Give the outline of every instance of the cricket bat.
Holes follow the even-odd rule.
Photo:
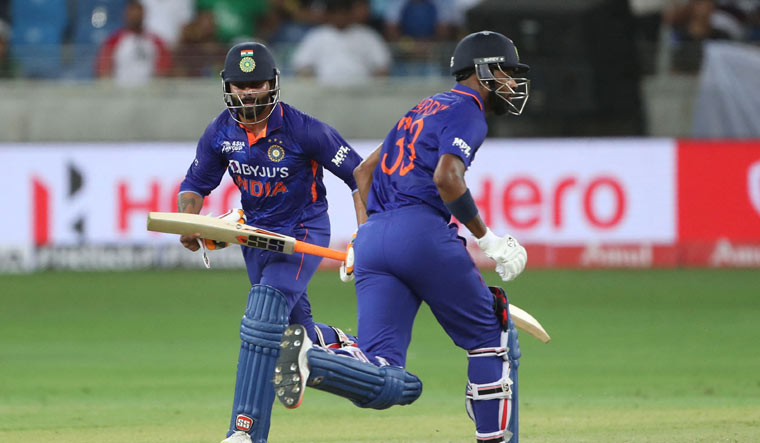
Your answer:
[[[538,321],[530,314],[517,306],[510,304],[509,307],[509,313],[516,327],[534,337],[544,343],[548,343],[551,339],[549,335]]]
[[[151,231],[184,235],[200,233],[202,238],[237,244],[249,247],[273,251],[286,254],[303,253],[341,261],[345,260],[346,252],[332,249],[297,240],[292,237],[239,223],[232,223],[212,217],[195,214],[164,212],[149,212],[147,220],[147,229]]]
[[[147,229],[151,231],[184,235],[200,233],[202,238],[243,245],[249,247],[273,251],[287,254],[304,253],[345,262],[347,252],[332,249],[297,240],[292,237],[239,223],[232,223],[213,217],[194,214],[165,212],[149,212],[147,222]],[[510,304],[509,311],[515,325],[519,329],[547,344],[551,338],[541,325],[533,316],[516,306]]]

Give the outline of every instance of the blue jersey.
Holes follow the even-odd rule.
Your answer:
[[[180,187],[180,192],[189,191],[205,196],[217,187],[227,170],[241,192],[241,202],[249,224],[274,230],[294,226],[304,221],[313,219],[327,210],[326,192],[323,182],[323,167],[327,169],[344,181],[353,190],[357,189],[352,170],[363,160],[332,127],[283,103],[278,103],[269,118],[265,132],[258,138],[233,120],[226,109],[210,123],[198,143],[195,157]]]
[[[444,204],[433,181],[433,174],[442,154],[456,154],[468,168],[477,150],[485,139],[487,128],[482,101],[479,93],[458,83],[452,90],[426,98],[403,116],[383,141],[380,156],[380,162],[373,174],[373,181],[368,199],[368,213],[379,213],[408,206],[427,205],[432,207],[448,220],[452,216]]]

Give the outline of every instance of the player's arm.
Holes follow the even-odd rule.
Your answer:
[[[442,154],[436,167],[433,180],[444,203],[451,213],[470,230],[477,240],[479,246],[487,256],[497,262],[496,271],[505,282],[513,279],[522,272],[527,261],[527,254],[524,248],[511,236],[498,237],[488,228],[479,215],[478,210],[464,180],[464,175],[466,167],[463,161],[459,156],[451,154]]]
[[[178,212],[183,213],[199,214],[203,205],[204,197],[219,185],[226,170],[226,162],[213,147],[214,143],[215,123],[211,122],[205,130],[197,145],[195,158],[191,164],[180,187],[177,201],[178,207]],[[200,247],[197,241],[201,234],[182,235],[179,240],[183,246],[192,251],[197,251]]]
[[[435,170],[433,179],[435,184],[444,203],[448,206],[457,201],[462,201],[464,208],[467,203],[465,194],[468,194],[468,189],[464,177],[466,166],[460,158],[452,154],[443,154],[440,158]],[[472,207],[466,208],[469,212],[460,213],[465,220],[456,214],[452,213],[459,221],[463,223],[476,238],[482,238],[487,232],[487,227],[478,213],[476,208],[473,203]]]
[[[178,212],[183,213],[199,214],[203,205],[203,197],[196,193],[188,191],[180,192],[178,196]],[[197,251],[200,247],[197,240],[201,234],[199,233],[192,233],[194,234],[182,235],[180,237],[180,242],[184,247],[193,251]]]
[[[354,169],[353,174],[356,181],[359,196],[365,207],[366,207],[369,193],[373,179],[373,174],[376,167],[379,162],[382,143],[366,158]]]

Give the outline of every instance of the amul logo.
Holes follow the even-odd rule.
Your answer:
[[[750,201],[756,212],[760,215],[760,161],[758,161],[748,167],[747,180],[747,189]]]

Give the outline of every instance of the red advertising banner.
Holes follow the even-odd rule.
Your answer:
[[[678,200],[678,238],[680,242],[690,243],[697,242],[713,242],[719,239],[726,239],[739,242],[760,242],[760,141],[714,141],[680,140],[677,148]]]

